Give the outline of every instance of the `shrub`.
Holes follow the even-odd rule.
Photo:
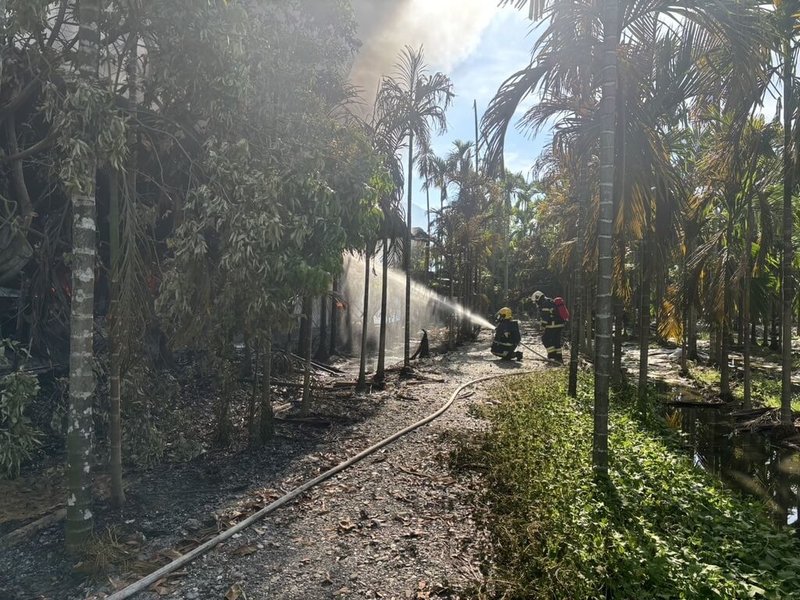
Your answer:
[[[40,445],[40,432],[31,425],[30,419],[26,416],[25,411],[30,402],[37,396],[39,389],[37,377],[23,371],[14,371],[0,378],[0,472],[11,479],[18,476],[23,462],[31,458],[34,450]],[[3,340],[3,348],[9,347],[16,352],[16,348],[7,340]],[[4,354],[1,363],[7,363]]]
[[[578,401],[566,397],[563,375],[549,371],[511,385],[512,399],[489,412],[493,427],[484,449],[489,466],[487,499],[493,508],[489,525],[494,541],[496,565],[493,578],[503,598],[696,598],[800,597],[800,545],[788,530],[775,527],[762,506],[723,488],[712,476],[698,470],[666,439],[646,429],[633,416],[633,404],[616,399],[611,414],[609,482],[596,482],[591,466],[592,419],[588,384]]]

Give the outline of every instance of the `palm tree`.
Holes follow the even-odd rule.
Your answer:
[[[783,155],[783,203],[782,212],[783,228],[781,268],[782,330],[782,361],[781,420],[784,425],[791,426],[793,421],[791,405],[791,390],[792,358],[791,349],[793,305],[794,301],[793,290],[793,259],[794,255],[792,241],[793,224],[792,199],[795,187],[794,176],[796,149],[793,137],[793,121],[795,117],[796,103],[794,88],[796,47],[794,43],[795,32],[797,25],[797,15],[800,11],[800,3],[796,0],[773,0],[780,24],[781,40],[780,54],[783,64],[782,74],[783,90],[783,124],[784,132]]]
[[[90,507],[91,502],[90,473],[93,422],[92,409],[92,397],[95,383],[92,369],[95,241],[95,177],[97,161],[94,151],[95,146],[90,127],[86,126],[83,134],[90,149],[71,191],[73,218],[73,247],[70,343],[69,392],[70,397],[67,440],[67,509],[65,539],[68,550],[78,552],[92,533],[93,519]],[[77,61],[80,84],[90,90],[95,86],[98,73],[99,55],[98,21],[100,13],[100,0],[85,0],[80,4]]]
[[[429,145],[432,125],[439,133],[446,130],[446,111],[453,97],[452,84],[447,76],[439,72],[429,75],[422,48],[416,49],[407,46],[400,56],[394,76],[383,79],[380,89],[381,113],[391,116],[408,148],[408,159],[406,183],[408,196],[406,220],[407,226],[404,257],[404,269],[406,273],[404,352],[404,369],[410,369],[411,240],[413,173],[415,151]]]
[[[758,43],[763,14],[758,7],[729,0],[712,3],[693,3],[678,6],[668,0],[625,2],[622,12],[618,1],[606,1],[598,8],[595,2],[559,2],[552,0],[506,0],[518,7],[528,6],[534,18],[546,16],[547,25],[536,42],[531,63],[508,79],[500,89],[484,119],[484,132],[487,139],[489,163],[499,164],[505,132],[519,104],[532,92],[537,91],[542,99],[523,115],[521,124],[535,128],[553,116],[577,130],[581,125],[573,115],[577,108],[589,110],[595,117],[583,121],[588,130],[584,139],[597,138],[598,144],[590,144],[599,155],[599,176],[600,198],[597,209],[597,240],[598,276],[596,322],[595,427],[593,461],[598,473],[607,472],[607,408],[610,365],[613,260],[614,196],[630,201],[627,169],[622,166],[630,154],[624,150],[625,135],[617,136],[635,126],[658,133],[652,120],[636,120],[652,117],[652,110],[641,114],[617,100],[617,85],[631,68],[630,80],[637,81],[638,54],[674,30],[695,29],[691,83],[695,93],[680,100],[701,105],[716,102],[738,106],[743,116],[759,97],[763,86],[748,84],[761,77],[763,56]],[[587,47],[601,69],[592,80],[595,89],[581,90],[579,72]],[[624,56],[622,76],[617,77],[617,59]],[[602,89],[600,105],[596,103],[597,87]],[[623,100],[631,90],[623,90],[618,99]],[[713,55],[713,63],[700,58]],[[624,119],[616,114],[625,109]]]
[[[426,233],[425,270],[426,284],[429,284],[430,270],[430,245],[431,223],[430,194],[430,189],[434,182],[434,175],[436,171],[438,158],[435,154],[430,146],[425,146],[422,150],[417,163],[419,174],[423,181],[422,183],[426,196],[426,216],[427,224]]]

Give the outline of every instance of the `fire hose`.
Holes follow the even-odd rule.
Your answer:
[[[530,374],[533,371],[517,371],[513,373],[506,373],[486,376],[471,380],[459,386],[445,403],[437,411],[381,440],[347,460],[335,466],[316,477],[298,486],[247,518],[152,573],[107,597],[107,600],[124,600],[144,590],[167,575],[198,558],[220,543],[230,538],[299,496],[303,493],[353,465],[396,440],[441,416],[453,403],[465,388],[493,379]]]

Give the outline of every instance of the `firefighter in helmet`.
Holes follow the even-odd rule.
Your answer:
[[[503,360],[509,361],[515,359],[520,362],[523,356],[521,351],[516,351],[517,346],[521,340],[521,336],[518,321],[514,320],[511,309],[507,307],[503,307],[498,312],[496,316],[497,326],[495,330],[493,342],[491,348],[492,354],[498,356]]]
[[[561,346],[561,338],[565,320],[554,299],[548,297],[542,292],[537,290],[532,294],[531,299],[537,306],[539,310],[540,322],[543,331],[542,338],[542,342],[547,351],[547,359],[563,364],[563,358]]]

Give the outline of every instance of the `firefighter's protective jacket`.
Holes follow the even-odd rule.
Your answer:
[[[552,329],[560,329],[564,327],[564,322],[561,318],[554,302],[551,298],[545,296],[540,299],[539,303],[540,323],[543,330]]]
[[[521,336],[518,321],[514,320],[506,319],[499,321],[496,328],[491,350],[492,353],[501,356],[514,351],[521,340]]]

